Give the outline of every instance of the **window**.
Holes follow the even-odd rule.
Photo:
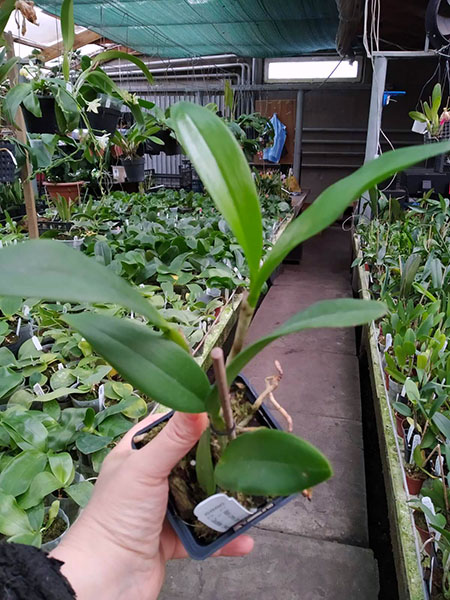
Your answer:
[[[286,82],[298,82],[323,81],[328,79],[332,80],[345,81],[358,80],[360,76],[360,64],[359,60],[340,59],[329,57],[306,57],[304,58],[268,59],[265,62],[265,80],[267,83]]]

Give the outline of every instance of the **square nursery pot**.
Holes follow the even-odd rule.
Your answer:
[[[5,140],[0,140],[0,183],[4,183],[13,182],[15,179],[17,167],[14,161],[15,149],[14,145],[10,142]]]
[[[197,560],[203,560],[210,556],[231,541],[283,506],[297,495],[295,494],[285,497],[271,498],[253,514],[245,518],[223,533],[218,532],[218,536],[214,541],[205,543],[200,540],[194,535],[192,526],[188,524],[178,516],[170,495],[168,504],[167,517],[174,530],[182,542],[190,557]],[[259,422],[270,429],[283,429],[263,404],[255,415]],[[236,378],[235,383],[243,383],[246,387],[246,399],[253,404],[258,396],[253,388],[242,375]],[[170,419],[173,414],[173,410],[145,428],[136,433],[135,437],[146,433],[159,424]],[[133,439],[132,444],[133,449],[138,449]]]
[[[34,330],[32,322],[22,323],[18,331],[17,339],[13,342],[4,346],[13,353],[17,359],[17,354],[22,344],[33,336]]]

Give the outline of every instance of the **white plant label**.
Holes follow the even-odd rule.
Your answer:
[[[26,318],[30,313],[30,307],[27,305],[23,305],[23,313]]]
[[[414,456],[414,451],[416,447],[420,445],[421,441],[421,438],[419,434],[416,434],[413,439],[411,451],[411,456],[410,461],[411,463],[415,463]]]
[[[105,103],[105,108],[109,108],[111,104],[111,100],[109,96],[108,97]]]
[[[36,395],[41,396],[45,394],[45,393],[40,384],[38,383],[36,383],[33,387],[33,391],[34,391]]]
[[[412,425],[411,424],[408,430],[407,437],[407,443],[409,444],[411,440],[414,430],[414,426]]]
[[[437,476],[440,476],[441,474],[441,462],[439,457],[437,457],[435,463],[435,471]]]
[[[36,350],[40,351],[42,350],[42,346],[39,340],[36,336],[32,336],[31,340],[32,340],[33,345],[35,346]]]
[[[104,384],[101,384],[99,387],[98,391],[98,395],[100,402],[101,406],[104,406],[105,396],[105,388]]]
[[[385,351],[387,351],[392,345],[392,336],[389,332],[387,335],[386,333],[386,338]]]
[[[423,497],[421,500],[422,504],[427,508],[428,508],[433,515],[436,515],[435,508],[431,498],[427,497]],[[425,515],[425,519],[427,523],[429,530],[435,534],[436,541],[440,541],[439,540],[441,536],[440,532],[436,531],[430,524],[430,522],[426,514]]]
[[[0,240],[0,248],[3,248],[3,242],[4,241]]]
[[[58,370],[63,370],[64,368],[63,364],[62,363],[58,363]]]
[[[228,497],[227,494],[219,493],[209,497],[201,502],[195,507],[194,512],[195,516],[203,523],[212,529],[219,532],[224,532],[238,523],[245,518],[252,515],[257,509],[248,510],[233,498]]]
[[[19,316],[16,329],[16,336],[19,336],[22,320]]]

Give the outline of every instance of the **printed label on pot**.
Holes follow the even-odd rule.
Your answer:
[[[219,493],[209,497],[201,502],[195,507],[194,512],[195,516],[203,523],[212,529],[219,532],[225,532],[240,521],[256,512],[256,509],[248,510],[233,498],[228,497],[226,494]]]

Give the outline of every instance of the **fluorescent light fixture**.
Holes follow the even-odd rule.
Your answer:
[[[325,57],[304,58],[270,59],[265,60],[265,81],[269,83],[274,82],[294,82],[311,81],[338,80],[356,80],[359,76],[359,60],[352,61]]]

